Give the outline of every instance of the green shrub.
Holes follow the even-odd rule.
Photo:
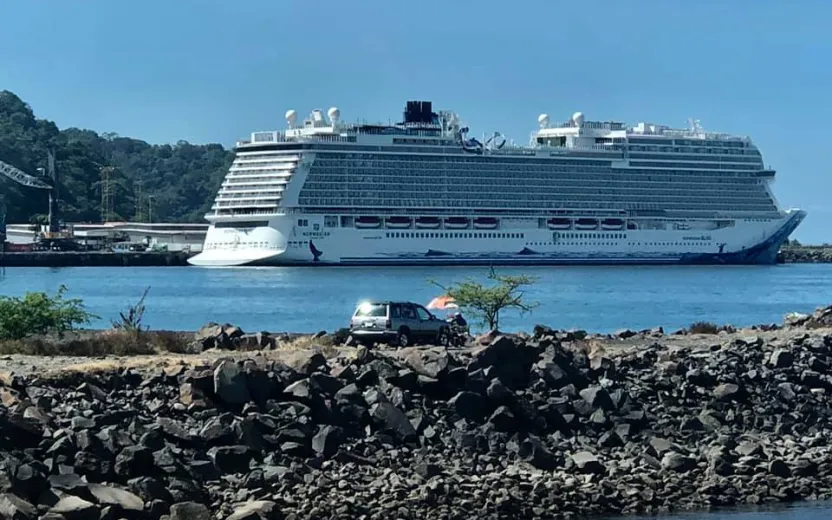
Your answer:
[[[146,329],[143,325],[143,320],[145,309],[144,301],[151,287],[147,287],[136,305],[129,305],[126,313],[121,312],[117,321],[112,321],[112,325],[114,329],[123,331],[133,335],[138,338],[141,334]]]
[[[51,297],[43,292],[36,292],[28,293],[22,298],[16,297],[0,296],[0,339],[8,339],[15,340],[34,335],[56,333],[61,336],[67,331],[72,330],[77,326],[87,324],[97,317],[86,310],[81,299],[65,299],[64,294],[67,289],[62,284],[55,295]]]
[[[690,325],[689,330],[690,333],[699,334],[716,334],[720,331],[717,325],[709,322],[703,321],[698,321],[700,322],[695,322]]]

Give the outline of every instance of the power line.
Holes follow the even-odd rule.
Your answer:
[[[139,180],[135,180],[135,213],[134,220],[137,222],[143,222],[144,214],[143,194],[142,191],[143,185],[143,181]]]
[[[100,186],[101,190],[101,219],[103,223],[107,223],[113,217],[114,209],[114,199],[116,184],[111,182],[111,173],[116,169],[111,166],[105,166],[100,168],[101,178]]]

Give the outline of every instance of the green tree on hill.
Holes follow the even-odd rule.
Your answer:
[[[10,91],[0,91],[0,159],[34,176],[40,166],[44,168],[48,149],[54,149],[56,154],[56,169],[59,174],[59,203],[64,221],[98,221],[100,217],[101,191],[101,168],[108,165],[114,168],[109,181],[114,188],[114,212],[118,218],[131,219],[136,213],[137,201],[146,217],[148,196],[153,196],[153,221],[202,222],[233,159],[233,153],[218,144],[194,145],[181,140],[175,144],[152,145],[146,142],[112,133],[99,134],[91,130],[72,128],[61,130],[53,122],[36,118],[31,107]],[[41,190],[27,189],[0,176],[0,203],[7,207],[7,222],[28,222],[33,214],[46,212],[48,195]]]

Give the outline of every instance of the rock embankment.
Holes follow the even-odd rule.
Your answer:
[[[470,352],[412,348],[387,353],[356,349],[352,355],[328,359],[316,351],[301,352],[281,363],[256,355],[246,360],[220,359],[210,366],[149,374],[127,371],[98,374],[75,373],[48,380],[31,376],[6,378],[0,391],[0,519],[154,519],[447,518],[561,518],[576,515],[643,513],[832,497],[832,332],[819,328],[786,336],[714,338],[706,347],[668,349],[652,341],[614,356],[576,341],[574,334],[537,327],[533,336],[499,336]]]
[[[781,249],[777,259],[778,263],[832,263],[832,247],[821,247],[789,246]]]

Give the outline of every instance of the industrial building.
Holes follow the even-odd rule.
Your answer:
[[[111,249],[126,251],[146,248],[152,250],[165,250],[173,252],[201,252],[207,230],[209,224],[144,223],[122,222],[109,222],[105,223],[64,223],[65,236],[82,248],[90,250]],[[6,229],[6,238],[11,248],[24,248],[35,245],[44,234],[48,232],[48,227],[25,224],[7,224]]]

